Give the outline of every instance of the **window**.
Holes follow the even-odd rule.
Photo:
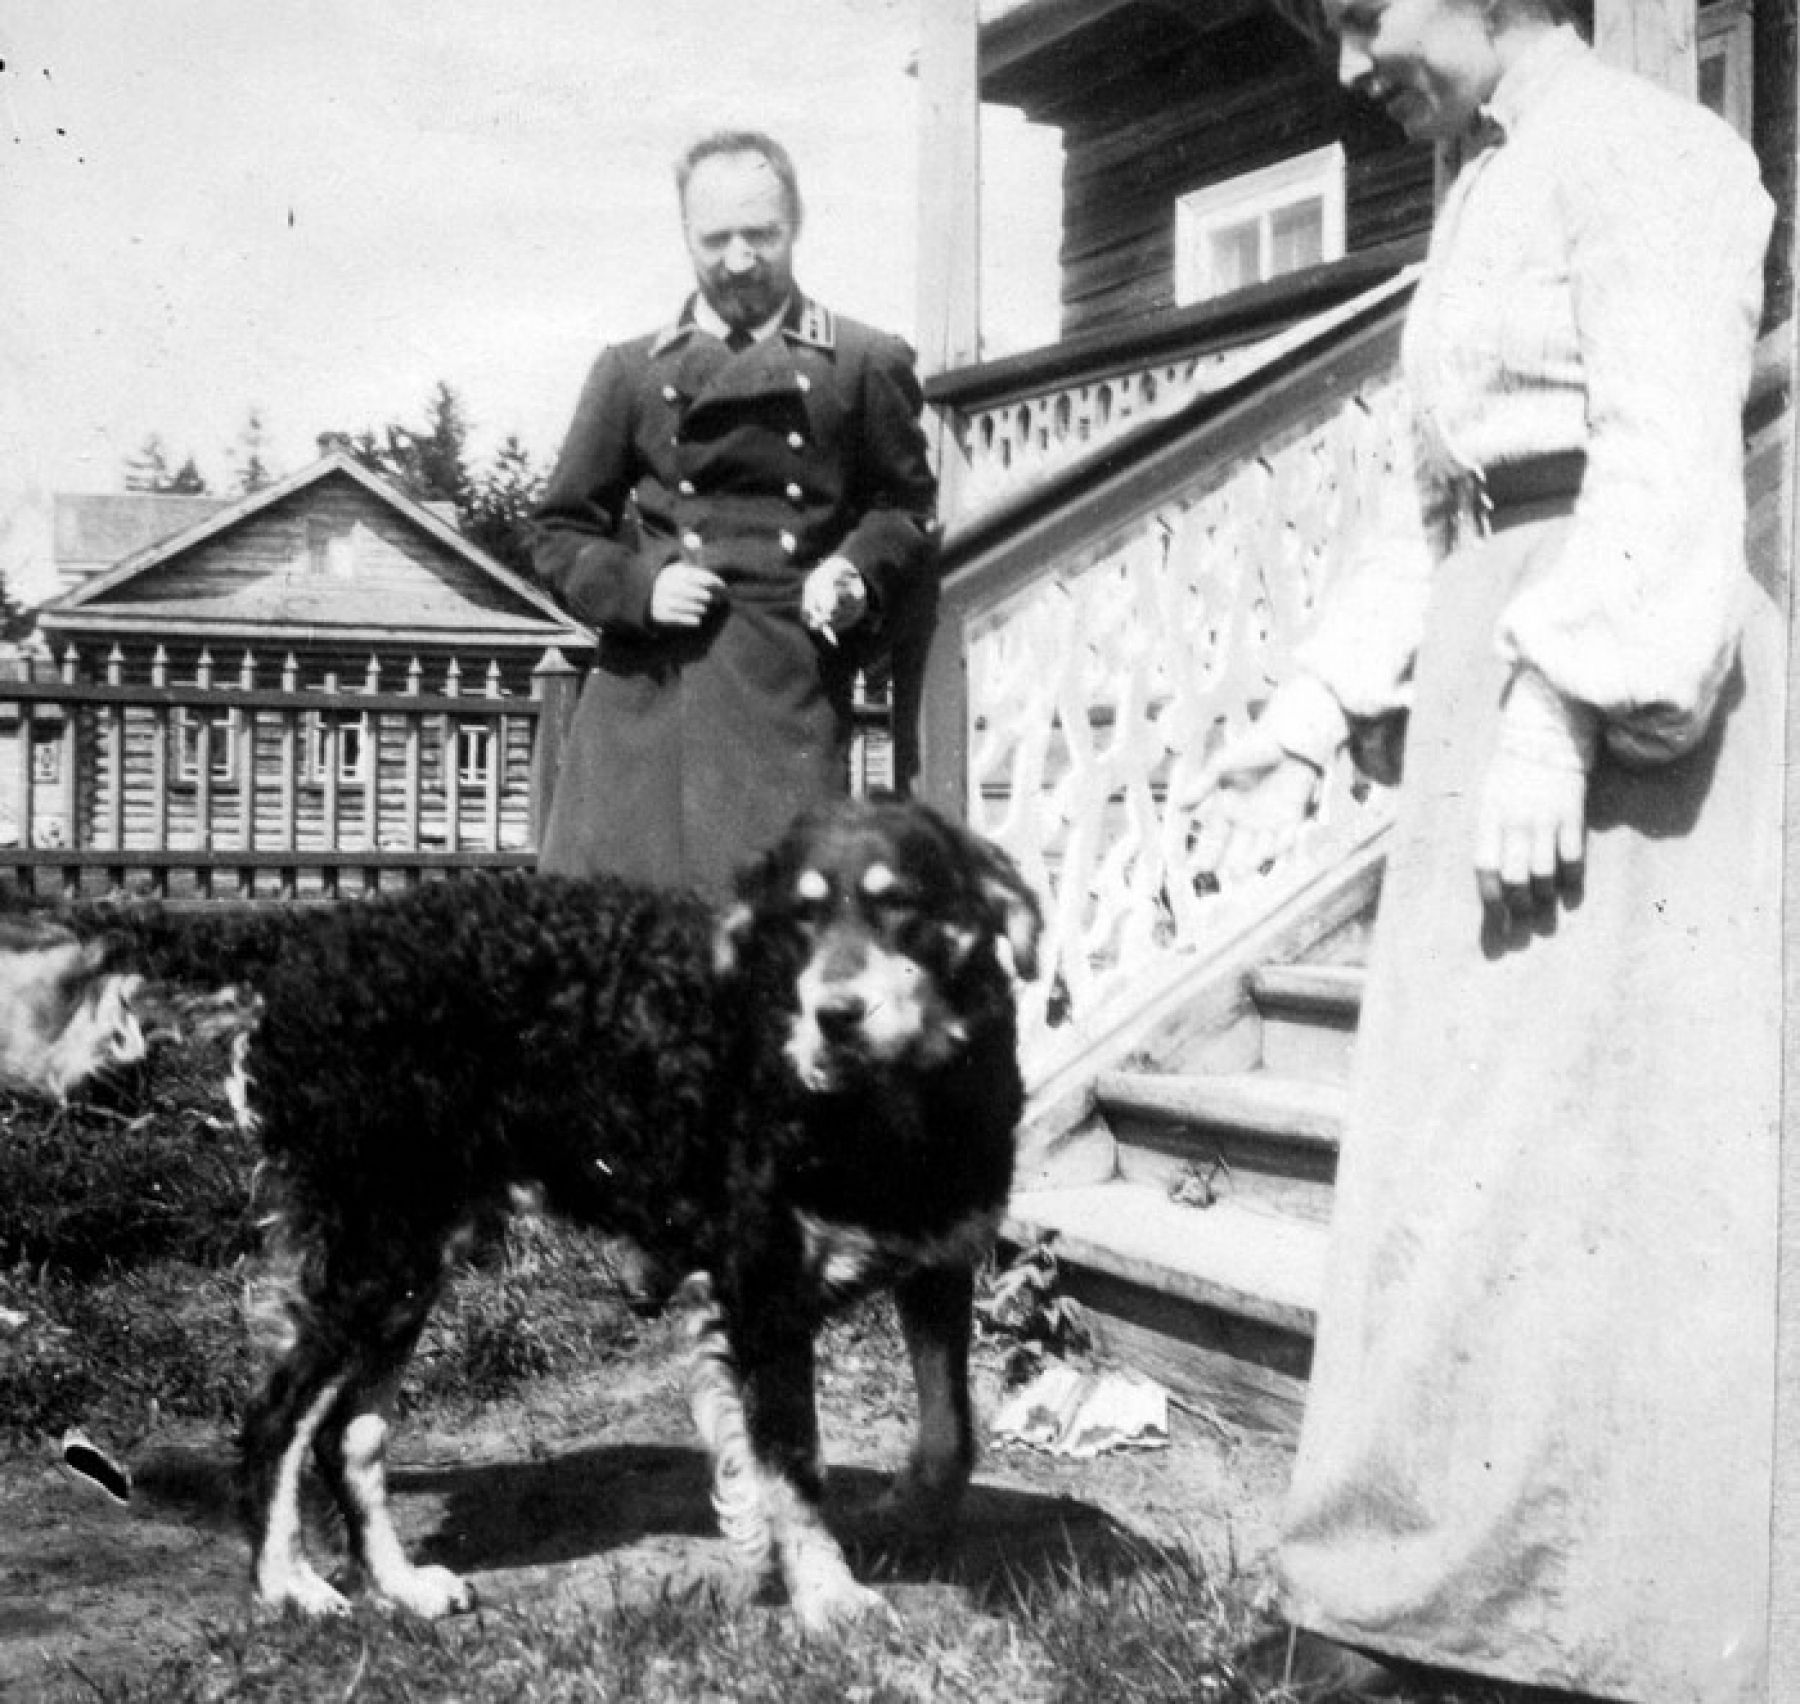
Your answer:
[[[329,777],[335,753],[335,775],[339,785],[360,786],[366,781],[369,725],[366,713],[308,712],[304,722],[305,768],[306,780],[313,785],[324,785]]]
[[[494,771],[494,726],[486,721],[466,721],[458,723],[455,732],[455,759],[460,784],[465,787],[482,788],[487,786]]]
[[[346,530],[325,517],[311,516],[305,522],[305,573],[312,578],[354,579],[357,575],[359,562],[367,552],[372,535],[360,519]]]
[[[34,726],[32,730],[32,778],[35,783],[56,784],[62,780],[62,751],[63,743],[61,731],[55,728],[39,728]]]
[[[204,755],[210,781],[214,784],[233,784],[237,776],[237,716],[233,711],[183,708],[175,711],[176,777],[181,783],[198,785]]]
[[[1334,144],[1182,196],[1176,207],[1175,288],[1177,304],[1198,302],[1344,256],[1345,245],[1345,158],[1341,145]]]
[[[1748,140],[1751,135],[1753,99],[1753,15],[1749,0],[1725,0],[1700,12],[1697,25],[1698,95],[1701,102],[1733,125]]]

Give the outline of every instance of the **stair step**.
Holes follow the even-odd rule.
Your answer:
[[[1096,1079],[1096,1099],[1123,1150],[1139,1149],[1159,1171],[1221,1159],[1235,1170],[1330,1182],[1334,1176],[1348,1096],[1343,1084],[1261,1072],[1195,1075],[1108,1071]]]
[[[1099,1351],[1142,1367],[1184,1397],[1241,1423],[1289,1433],[1296,1427],[1304,1399],[1317,1301],[1322,1291],[1326,1238],[1324,1226],[1228,1200],[1204,1209],[1176,1204],[1154,1185],[1117,1179],[1103,1184],[1023,1193],[1013,1198],[1004,1235],[1021,1246],[1048,1239],[1058,1258],[1062,1291],[1083,1306]]]
[[[1349,1078],[1365,974],[1361,965],[1305,964],[1262,966],[1248,978],[1249,991],[1262,1016],[1261,1058],[1265,1071],[1340,1084]]]
[[[1272,1008],[1330,1014],[1354,1020],[1359,1011],[1366,974],[1364,966],[1311,963],[1261,966],[1251,973],[1248,984],[1257,1004],[1266,1012]]]
[[[1265,1072],[1201,1074],[1197,1075],[1127,1071],[1102,1072],[1096,1080],[1096,1096],[1105,1111],[1132,1114],[1151,1120],[1262,1135],[1336,1151],[1342,1132],[1347,1102],[1347,1092],[1339,1085],[1313,1082]]]
[[[1116,1180],[1096,1185],[1015,1195],[1009,1211],[1009,1237],[1016,1229],[1033,1233],[1023,1241],[1054,1235],[1059,1261],[1076,1262],[1310,1338],[1322,1281],[1325,1235],[1322,1227],[1225,1201],[1206,1209],[1178,1205],[1152,1186]]]
[[[1248,1207],[1321,1223],[1328,1220],[1347,1093],[1341,1084],[1257,1072],[1186,1075],[1119,1072],[1102,1074],[1096,1083],[1097,1102],[1116,1141],[1116,1169],[1122,1177],[1168,1192],[1183,1176],[1197,1170],[1209,1177],[1220,1164],[1225,1174],[1213,1180],[1224,1198]]]

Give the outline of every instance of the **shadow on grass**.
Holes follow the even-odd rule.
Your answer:
[[[530,1462],[400,1468],[391,1475],[396,1500],[424,1497],[440,1501],[442,1513],[434,1531],[416,1546],[418,1557],[469,1574],[598,1560],[648,1541],[717,1538],[706,1459],[699,1449],[625,1443],[584,1448]],[[924,1539],[894,1528],[875,1508],[889,1481],[888,1474],[851,1466],[830,1471],[825,1515],[859,1578],[882,1584],[955,1584],[983,1603],[998,1603],[1032,1582],[1049,1585],[1077,1564],[1086,1573],[1117,1577],[1163,1561],[1156,1549],[1099,1509],[1077,1499],[978,1483],[971,1488],[955,1531],[944,1539]]]

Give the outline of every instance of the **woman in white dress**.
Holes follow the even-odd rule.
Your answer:
[[[1382,103],[1414,136],[1460,143],[1465,161],[1443,205],[1403,342],[1417,425],[1418,515],[1348,576],[1294,676],[1207,777],[1221,868],[1255,866],[1288,843],[1336,751],[1398,705],[1409,707],[1404,774],[1371,961],[1309,1401],[1280,1550],[1296,1678],[1350,1674],[1345,1651],[1645,1704],[1762,1700],[1770,1498],[1779,1051],[1780,615],[1745,563],[1742,430],[1771,212],[1749,149],[1705,110],[1602,63],[1547,0],[1326,0],[1348,86]]]

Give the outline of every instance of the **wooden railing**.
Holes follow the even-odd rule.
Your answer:
[[[544,654],[532,676],[530,697],[506,692],[497,663],[469,690],[454,659],[431,681],[415,658],[397,682],[385,681],[376,658],[347,683],[334,673],[304,685],[291,655],[266,685],[252,653],[224,675],[203,652],[191,679],[173,680],[166,654],[157,652],[143,678],[132,680],[116,647],[90,679],[72,646],[46,672],[0,683],[0,715],[11,721],[10,776],[0,777],[0,802],[10,808],[12,844],[0,849],[0,865],[31,891],[139,890],[163,896],[257,898],[336,894],[347,881],[365,890],[439,870],[529,865],[578,677],[555,650]]]
[[[1370,291],[1385,285],[1401,290],[1420,245],[1410,241],[1372,250],[1191,308],[1170,311],[1108,331],[1075,337],[1048,348],[939,376],[926,388],[931,401],[947,414],[959,451],[954,511],[960,517],[1027,490],[1144,424],[1178,413],[1200,396],[1225,390],[1285,351],[1316,339],[1334,317],[1352,316],[1365,308]]]
[[[534,865],[580,677],[554,648],[510,687],[496,662],[470,682],[454,658],[428,672],[416,657],[396,672],[373,657],[347,678],[334,671],[304,682],[295,658],[284,658],[270,683],[252,652],[225,672],[203,651],[189,678],[177,679],[160,649],[133,679],[117,647],[94,669],[73,646],[0,682],[0,871],[31,896],[134,892],[174,899],[331,898],[478,868],[527,868]],[[861,793],[890,785],[893,767],[887,701],[859,688],[850,785]]]
[[[1289,343],[1233,386],[1197,397],[950,533],[940,624],[928,667],[922,732],[927,796],[1006,846],[1045,901],[1044,976],[1025,991],[1025,1050],[1034,1083],[1099,1046],[1184,977],[1203,953],[1221,950],[1300,886],[1383,830],[1389,799],[1339,766],[1301,848],[1272,871],[1226,888],[1198,872],[1194,839],[1206,826],[1170,800],[1224,738],[1246,726],[1270,693],[1385,485],[1406,477],[1406,421],[1396,369],[1404,291],[1385,286]]]

